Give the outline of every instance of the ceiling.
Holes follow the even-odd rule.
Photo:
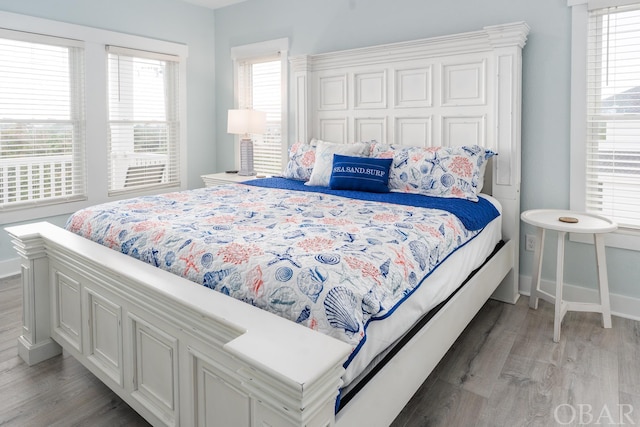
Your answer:
[[[247,0],[183,0],[183,1],[212,9],[216,9],[220,8],[234,4],[246,1]]]

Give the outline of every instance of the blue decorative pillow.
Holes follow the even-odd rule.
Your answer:
[[[329,185],[330,189],[336,189],[351,190],[382,193],[389,192],[388,184],[389,178],[389,170],[393,160],[390,158],[378,158],[356,157],[334,154],[332,170]]]
[[[337,143],[318,140],[316,148],[315,163],[311,175],[305,185],[314,186],[321,186],[325,187],[329,186],[332,169],[333,157],[336,154],[351,156],[367,156],[370,150],[370,144],[367,142],[343,143]]]

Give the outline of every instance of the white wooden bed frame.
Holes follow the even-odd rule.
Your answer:
[[[389,425],[484,303],[490,296],[513,304],[517,299],[520,179],[521,52],[529,30],[525,22],[486,27],[481,31],[325,54],[295,57],[291,60],[297,140],[316,138],[342,142],[371,139],[410,145],[447,145],[476,143],[498,151],[485,186],[502,203],[504,246],[437,314],[337,415],[333,409],[349,347],[345,344],[84,239],[46,222],[6,228],[22,260],[23,306],[23,329],[18,341],[19,354],[30,366],[66,351],[81,362],[154,426],[322,426]]]

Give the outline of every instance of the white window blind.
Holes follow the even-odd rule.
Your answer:
[[[280,56],[240,61],[238,71],[239,108],[250,108],[267,113],[266,131],[264,135],[253,135],[254,147],[254,168],[258,174],[277,175],[281,174],[283,169],[282,116],[282,65]]]
[[[587,52],[587,127],[586,150],[586,187],[585,202],[587,211],[607,216],[618,222],[621,227],[640,229],[640,4],[591,10],[589,14]]]
[[[110,195],[145,189],[176,186],[180,185],[179,156],[180,132],[178,96],[179,70],[179,58],[169,55],[108,46],[108,96],[109,108],[108,175]]]
[[[84,141],[84,58],[82,42],[66,39],[8,30],[0,30],[0,130],[0,210],[16,209],[24,207],[86,199]]]

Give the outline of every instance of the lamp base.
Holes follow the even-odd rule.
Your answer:
[[[242,138],[240,142],[240,169],[237,175],[244,176],[253,176],[257,174],[254,169],[253,154],[253,144],[251,139]]]

